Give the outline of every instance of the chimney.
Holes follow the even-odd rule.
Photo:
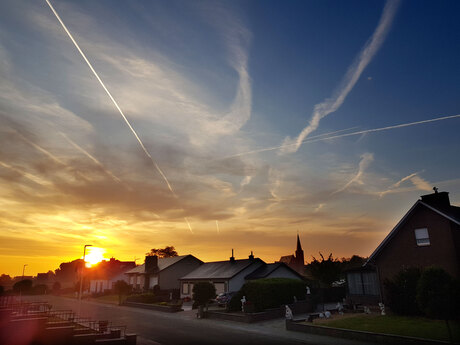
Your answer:
[[[448,194],[450,193],[446,192],[438,192],[438,189],[435,187],[433,188],[435,192],[431,194],[421,196],[421,201],[437,209],[442,210],[448,210],[450,207],[450,202]]]
[[[255,259],[254,258],[253,251],[251,251],[251,255],[250,253],[249,258],[251,261]]]
[[[155,254],[154,256],[146,256],[145,259],[145,273],[153,273],[157,271],[158,269],[158,258]]]
[[[234,253],[232,248],[232,256],[230,258],[230,262],[235,262]]]

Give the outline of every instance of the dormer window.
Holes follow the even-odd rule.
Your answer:
[[[430,241],[429,237],[428,230],[427,228],[421,228],[419,229],[415,229],[415,235],[417,246],[428,246],[430,245]]]

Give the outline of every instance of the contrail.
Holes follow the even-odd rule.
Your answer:
[[[457,118],[459,118],[460,114],[455,115],[447,116],[425,120],[395,125],[384,127],[372,129],[365,130],[349,133],[322,138],[312,139],[314,138],[303,140],[302,143],[311,143],[315,142],[335,139],[344,137],[353,136],[369,133],[383,131],[400,128],[423,124]],[[285,147],[298,145],[295,143],[291,144],[287,144],[274,147],[267,148],[240,153],[228,156],[222,158],[220,159],[225,159],[232,158],[255,153],[277,150]]]
[[[284,140],[284,144],[295,144],[293,145],[283,146],[285,152],[296,152],[300,147],[306,137],[318,128],[321,119],[338,110],[341,106],[355,85],[364,70],[371,61],[383,43],[390,28],[398,6],[400,2],[393,0],[388,0],[385,6],[378,25],[371,37],[367,42],[354,62],[349,68],[343,79],[341,84],[333,96],[314,106],[313,116],[308,124],[294,140],[288,137]]]
[[[50,186],[52,183],[32,174],[29,173],[21,170],[10,165],[4,162],[0,161],[0,166],[2,166],[11,170],[19,174],[33,182],[40,185],[45,186]]]
[[[117,182],[119,183],[123,183],[121,179],[114,175],[110,170],[106,169],[104,165],[97,159],[84,149],[72,140],[65,134],[61,132],[58,133],[65,138],[71,145],[86,156],[102,169],[104,172]]]
[[[194,234],[194,233],[190,224],[187,218],[188,217],[184,217],[184,219],[186,222],[191,233]]]
[[[217,233],[220,234],[220,232],[218,220],[216,220],[216,223]]]
[[[144,152],[154,165],[156,169],[160,174],[164,180],[172,194],[177,198],[177,196],[174,191],[171,185],[163,172],[158,165],[153,159],[136,132],[124,114],[120,107],[99,76],[86,56],[77,43],[52,5],[49,0],[45,0],[48,5],[67,34],[89,67],[92,72],[99,82],[115,106],[137,140],[141,147]]]
[[[254,153],[258,153],[268,151],[278,150],[279,149],[288,146],[295,145],[297,144],[288,144],[284,145],[278,146],[273,147],[258,149],[238,154],[227,156],[223,158],[219,158],[218,160],[230,158]],[[335,134],[342,132],[348,131],[359,127],[355,127],[357,126],[346,129],[344,129],[336,131],[325,133],[318,135],[310,137],[309,139],[304,141],[304,142],[308,142],[313,139],[319,138],[330,135]]]

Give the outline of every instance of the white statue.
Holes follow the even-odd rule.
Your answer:
[[[338,311],[340,315],[341,315],[345,314],[343,312],[343,306],[339,301],[336,306],[336,308]]]
[[[369,314],[371,313],[370,309],[368,308],[370,307],[364,306],[364,313]]]
[[[380,301],[379,305],[381,312],[382,317],[384,315],[386,315],[385,310],[385,305],[381,302]]]
[[[241,308],[244,313],[244,306],[247,301],[244,295],[241,300],[240,299],[242,305]]]
[[[330,316],[332,316],[330,311],[326,311],[324,314],[325,318],[328,319],[332,317]]]
[[[293,319],[293,315],[292,311],[288,305],[285,305],[285,310],[286,308],[285,315],[286,319],[292,320]]]
[[[320,313],[319,316],[319,318],[323,318],[326,316],[322,313]]]
[[[307,295],[310,295],[311,293],[309,286],[306,286],[306,291]]]

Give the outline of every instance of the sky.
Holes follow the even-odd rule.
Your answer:
[[[421,195],[432,193],[433,186],[450,193],[451,203],[460,205],[460,135],[460,45],[459,1],[226,1],[4,0],[0,5],[0,272],[19,276],[27,263],[26,275],[56,269],[60,263],[81,257],[85,243],[103,249],[105,257],[141,262],[150,249],[173,245],[180,254],[192,254],[204,261],[227,260],[233,247],[236,258],[244,258],[252,252],[269,263],[294,252],[298,232],[308,262],[320,252],[339,258],[370,254]]]

